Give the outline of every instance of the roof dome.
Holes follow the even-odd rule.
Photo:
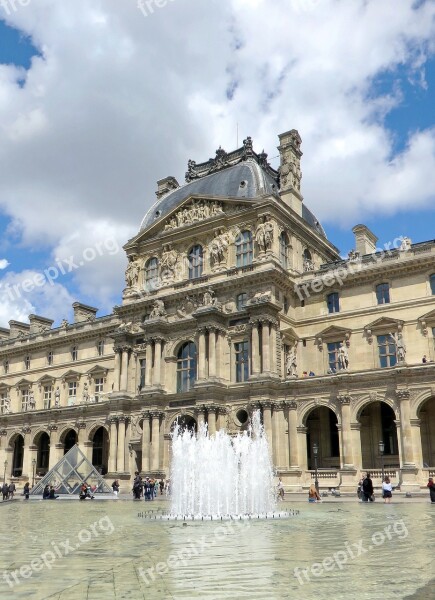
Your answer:
[[[198,165],[193,161],[189,161],[185,184],[164,194],[146,213],[141,224],[140,231],[144,231],[155,222],[168,214],[190,196],[204,196],[228,198],[256,199],[264,195],[274,195],[279,201],[279,172],[273,169],[267,161],[267,153],[256,154],[252,149],[252,140],[247,137],[242,148],[228,154],[220,148],[216,151],[216,158]],[[302,218],[321,235],[326,238],[325,232],[316,218],[303,203],[302,210]]]

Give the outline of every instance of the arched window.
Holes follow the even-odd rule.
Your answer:
[[[145,289],[148,291],[152,291],[158,287],[158,260],[155,256],[147,261],[145,268]]]
[[[242,231],[235,241],[236,247],[236,266],[241,267],[248,266],[252,264],[253,256],[253,248],[252,233],[249,231]]]
[[[192,389],[197,377],[197,356],[196,345],[192,342],[187,342],[179,350],[177,358],[177,393],[186,392]]]
[[[284,232],[282,232],[279,239],[280,256],[280,260],[281,266],[285,269],[289,268],[288,267],[288,259],[289,243],[287,234]]]
[[[248,298],[248,294],[246,293],[241,293],[236,296],[236,306],[238,311],[244,310],[246,306]]]
[[[201,277],[203,272],[203,248],[199,245],[194,245],[190,251],[188,256],[189,266],[189,279],[195,279]]]
[[[435,273],[430,275],[430,286],[432,295],[435,295]]]

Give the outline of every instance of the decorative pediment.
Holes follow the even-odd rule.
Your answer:
[[[300,341],[299,337],[296,333],[293,328],[289,328],[282,331],[282,340],[284,344],[293,344]]]
[[[390,318],[386,317],[382,317],[364,327],[365,334],[369,343],[371,344],[373,340],[373,334],[383,333],[390,332],[394,332],[401,333],[403,326],[403,321]]]
[[[100,365],[96,365],[86,373],[89,379],[96,377],[106,377],[107,375],[108,369]]]
[[[22,379],[18,381],[15,385],[15,386],[18,390],[19,387],[20,389],[24,388],[28,388],[32,387],[33,384],[34,383],[26,379],[22,378]]]
[[[420,324],[423,335],[427,336],[428,332],[428,328],[431,327],[435,326],[435,310],[433,310],[420,317],[418,320],[419,324]]]
[[[322,331],[316,335],[316,343],[320,351],[323,350],[323,343],[343,341],[349,348],[350,342],[351,330],[345,328],[334,326],[330,326]]]
[[[51,385],[53,385],[55,381],[55,378],[48,375],[43,375],[37,382],[38,386],[41,387]]]
[[[73,370],[68,370],[62,377],[62,382],[69,381],[79,380],[81,376],[81,373],[78,372]]]

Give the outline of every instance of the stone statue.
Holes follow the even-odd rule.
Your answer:
[[[404,251],[405,252],[411,249],[412,242],[410,238],[405,236],[405,237],[402,238],[401,244],[399,248],[400,251]]]
[[[89,400],[89,391],[88,384],[85,382],[84,384],[82,397],[84,402],[88,402]]]
[[[63,329],[66,329],[67,328],[69,323],[68,322],[66,319],[62,319],[60,327]]]
[[[315,267],[313,261],[310,259],[306,258],[304,259],[303,268],[304,272],[311,272],[315,270]]]
[[[125,276],[127,287],[133,287],[137,286],[140,270],[139,262],[135,260],[131,260],[128,265]]]
[[[265,217],[264,218],[264,240],[266,252],[267,251],[272,249],[273,240],[274,236],[274,227],[272,221],[271,221],[269,216]]]
[[[360,253],[355,250],[351,250],[348,254],[348,260],[351,262],[356,262],[360,260],[361,258],[361,257]]]
[[[35,410],[36,408],[36,402],[34,396],[33,391],[30,391],[29,393],[28,404],[29,410]]]
[[[228,234],[223,231],[225,230],[214,230],[215,237],[210,244],[210,253],[211,267],[216,266],[227,260],[226,259],[229,242]]]
[[[289,350],[286,357],[286,373],[288,377],[297,377],[297,342],[295,342],[294,346],[291,348]]]
[[[265,231],[265,222],[266,218],[264,216],[262,220],[262,221],[259,222],[256,229],[255,233],[255,237],[258,247],[260,253],[262,253],[266,251]]]
[[[56,387],[55,394],[55,407],[60,407],[60,391],[59,387]]]
[[[216,300],[214,292],[212,289],[208,289],[204,294],[203,299],[203,305],[206,306],[212,306],[216,305]]]
[[[160,262],[161,268],[162,280],[166,282],[168,281],[172,281],[175,279],[178,256],[177,252],[168,244],[163,246],[163,250]]]
[[[342,342],[339,347],[337,359],[338,366],[340,370],[347,370],[349,365],[348,354],[347,348],[344,342]]]
[[[165,308],[164,302],[161,300],[156,300],[153,305],[153,308],[150,314],[149,318],[151,319],[155,319],[159,318],[164,317],[167,315]]]
[[[8,394],[4,400],[4,414],[10,414],[11,412],[11,400],[9,395]]]
[[[404,363],[406,358],[406,347],[403,338],[403,336],[401,332],[394,334],[390,331],[389,335],[392,340],[395,344],[396,348],[396,355],[398,363]]]

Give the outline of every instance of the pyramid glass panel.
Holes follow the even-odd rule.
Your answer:
[[[31,496],[42,495],[46,485],[53,486],[57,495],[79,495],[81,485],[86,482],[91,488],[93,494],[103,494],[113,495],[113,491],[101,475],[89,461],[77,445],[69,450],[65,455],[44,477],[33,489],[30,494]]]

